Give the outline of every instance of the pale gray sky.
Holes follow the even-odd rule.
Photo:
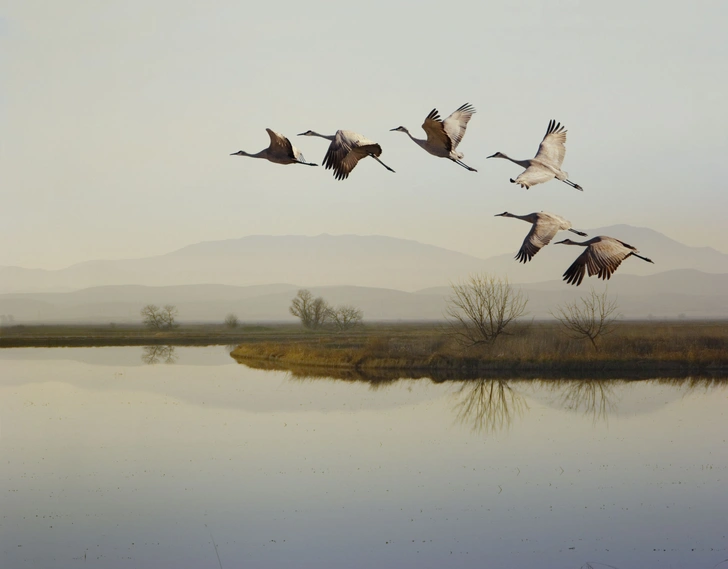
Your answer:
[[[723,173],[728,147],[726,1],[699,2],[631,1],[602,2],[517,0],[505,2],[460,1],[447,11],[443,2],[296,2],[65,1],[1,2],[0,17],[0,240],[0,264],[54,269],[89,259],[139,257],[160,254],[200,241],[235,238],[251,234],[378,234],[413,239],[484,257],[508,251],[523,238],[523,227],[492,216],[505,210],[517,213],[545,210],[561,214],[582,228],[622,223],[649,227],[691,245],[709,245],[728,253],[725,225],[728,202]],[[383,145],[382,159],[398,172],[394,175],[369,159],[360,163],[346,182],[335,181],[330,171],[228,156],[239,148],[254,153],[268,145],[266,126],[288,135],[310,161],[321,163],[328,142],[294,135],[308,129],[331,133],[340,128],[358,131]],[[506,161],[484,159],[499,150],[521,159],[534,155],[550,118],[560,120],[569,130],[564,170],[585,189],[583,194],[555,180],[525,191],[507,182],[521,170]],[[460,147],[476,174],[429,155],[393,128],[402,124],[421,137],[420,123],[434,106],[445,116],[466,101],[478,109]]]

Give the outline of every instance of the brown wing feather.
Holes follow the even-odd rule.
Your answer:
[[[438,109],[433,109],[428,115],[422,125],[423,130],[426,132],[428,144],[443,145],[449,153],[452,149],[452,142],[445,130],[444,125],[437,110]]]

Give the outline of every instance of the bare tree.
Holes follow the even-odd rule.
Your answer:
[[[224,323],[226,327],[233,329],[237,328],[239,324],[239,320],[237,316],[233,313],[229,313],[225,318]]]
[[[331,308],[322,297],[314,298],[312,293],[306,289],[300,289],[292,301],[289,310],[291,314],[299,318],[305,328],[312,329],[317,329],[324,325],[330,316]]]
[[[341,305],[332,309],[331,309],[329,317],[335,328],[339,331],[347,330],[361,325],[363,316],[362,310],[350,305]]]
[[[509,324],[526,313],[527,297],[522,291],[516,289],[506,280],[490,274],[471,275],[466,281],[451,285],[452,294],[447,303],[446,314],[453,334],[461,344],[469,346],[480,344],[492,344],[500,335],[505,333]]]
[[[598,351],[597,339],[612,332],[614,328],[614,323],[619,317],[616,299],[609,299],[606,288],[602,294],[598,293],[592,288],[589,295],[582,297],[576,301],[559,306],[555,310],[550,312],[552,316],[558,320],[567,335],[575,339],[589,339],[595,350]]]
[[[150,329],[167,330],[177,327],[176,320],[178,312],[176,306],[168,304],[161,308],[153,304],[150,304],[143,307],[140,312],[143,319],[143,324]]]

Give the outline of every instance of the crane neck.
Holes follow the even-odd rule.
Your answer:
[[[330,141],[336,140],[335,139],[335,135],[325,135],[312,131],[311,130],[311,134],[308,136],[314,136],[326,139]]]
[[[506,159],[523,167],[526,168],[530,167],[532,161],[528,160],[520,160],[514,159],[510,157],[503,153],[498,157]]]

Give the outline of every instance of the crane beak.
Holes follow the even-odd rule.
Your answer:
[[[485,158],[491,158],[496,157],[498,153],[496,153],[492,155]]]
[[[306,135],[306,132],[301,133],[297,134],[297,136],[301,136]]]

